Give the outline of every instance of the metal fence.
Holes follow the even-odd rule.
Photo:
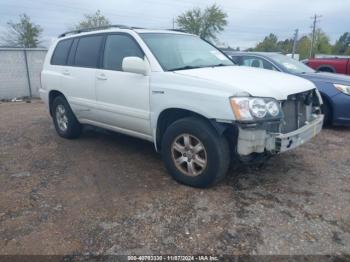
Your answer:
[[[8,99],[24,97],[39,97],[40,79],[40,75],[47,50],[39,48],[0,48],[0,99]]]

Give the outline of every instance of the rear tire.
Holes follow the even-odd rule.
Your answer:
[[[57,133],[62,137],[69,139],[73,139],[79,137],[81,133],[81,125],[76,118],[67,101],[63,96],[59,96],[54,99],[52,106],[52,113],[54,125]]]
[[[166,130],[162,140],[162,157],[168,171],[175,180],[183,184],[195,187],[203,188],[213,185],[225,177],[230,163],[230,152],[228,142],[224,136],[220,136],[212,126],[205,120],[194,117],[188,117],[176,121],[169,126]]]

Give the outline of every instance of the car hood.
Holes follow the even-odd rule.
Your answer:
[[[340,74],[321,72],[315,72],[313,73],[308,73],[300,74],[299,76],[307,79],[311,81],[320,82],[336,83],[341,84],[350,85],[350,76]]]
[[[213,67],[176,71],[175,73],[216,82],[217,83],[221,83],[226,86],[230,84],[234,89],[249,93],[250,95],[258,97],[272,97],[278,100],[285,100],[289,95],[310,90],[316,88],[312,82],[296,76],[268,70],[247,67],[231,66],[226,66],[222,67]]]

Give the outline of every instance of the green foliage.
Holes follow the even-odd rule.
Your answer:
[[[85,14],[83,20],[79,22],[79,24],[75,26],[76,31],[77,30],[80,29],[93,28],[98,27],[102,27],[110,25],[110,23],[109,19],[102,15],[99,9],[95,13],[91,14]]]
[[[254,51],[267,52],[279,52],[288,53],[292,52],[293,44],[293,39],[287,39],[283,41],[278,41],[278,37],[275,34],[271,33],[270,35],[265,37],[263,41],[258,43],[256,47],[253,49]]]
[[[297,49],[296,54],[297,52],[300,56],[300,60],[305,59],[309,57],[310,50],[311,46],[311,39],[307,36],[302,36],[298,41],[297,45]]]
[[[7,22],[8,30],[5,35],[1,37],[1,45],[9,47],[15,47],[36,48],[40,43],[40,37],[43,30],[40,26],[35,24],[31,22],[30,17],[25,14],[21,14],[19,22],[13,22],[11,21]]]
[[[350,47],[348,48],[347,49],[347,50],[344,55],[349,55],[350,57]]]
[[[293,44],[294,40],[292,39],[287,39],[283,41],[279,41],[277,44],[277,46],[280,52],[285,53],[292,53],[293,49]]]
[[[279,41],[277,36],[272,33],[265,37],[263,41],[259,42],[256,47],[250,50],[256,51],[269,52],[274,52],[291,53],[293,49],[293,39],[286,39],[282,41]],[[314,53],[319,54],[319,53],[324,54],[332,54],[332,46],[330,42],[329,38],[322,30],[318,29],[315,34]],[[309,57],[311,45],[311,35],[307,36],[304,36],[299,39],[297,43],[297,47],[296,52],[300,55],[300,59],[304,59]],[[348,36],[343,36],[341,43],[346,42]]]
[[[312,56],[314,56],[314,54],[331,54],[332,52],[332,45],[330,44],[330,40],[328,36],[320,29],[317,29],[315,35],[315,40],[313,52]]]
[[[204,11],[199,8],[195,8],[184,13],[177,17],[176,22],[179,28],[189,33],[195,34],[207,40],[217,40],[217,34],[224,30],[224,28],[227,24],[227,14],[222,11],[215,3],[213,6],[207,7]]]
[[[350,49],[350,34],[348,31],[341,36],[340,37],[336,42],[333,48],[333,53],[336,54],[342,55],[346,54],[349,55]]]
[[[276,35],[272,33],[268,36],[266,36],[262,42],[258,43],[256,47],[255,46],[255,51],[266,52],[274,52],[278,51],[278,39]]]

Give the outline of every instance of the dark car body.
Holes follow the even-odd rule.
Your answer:
[[[350,59],[348,58],[316,58],[314,59],[308,59],[306,62],[307,65],[317,71],[328,72],[334,73],[345,74],[350,75]]]
[[[338,84],[350,87],[350,77],[345,75],[322,72],[317,72],[298,61],[280,54],[276,53],[250,52],[227,52],[226,54],[238,65],[256,67],[264,69],[273,70],[295,75],[310,80],[315,84],[323,99],[324,103],[324,110],[328,124],[339,125],[350,125],[350,95],[342,92],[337,89],[333,84]]]

